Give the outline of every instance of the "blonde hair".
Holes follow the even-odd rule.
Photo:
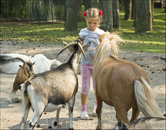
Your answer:
[[[95,8],[89,8],[86,12],[85,20],[87,20],[89,18],[94,18],[98,20],[99,22],[100,23],[102,19],[102,15],[99,14],[99,9]]]
[[[105,32],[107,33],[103,33],[105,34],[100,35],[99,39],[100,43],[97,47],[97,49],[94,57],[93,66],[94,64],[93,71],[93,75],[94,79],[96,75],[97,75],[100,68],[101,63],[102,65],[103,60],[111,56],[118,60],[119,60],[118,51],[118,44],[119,42],[123,42],[123,38],[122,40],[117,34],[113,33]]]

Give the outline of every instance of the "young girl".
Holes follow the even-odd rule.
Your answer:
[[[98,8],[91,8],[84,12],[84,14],[85,18],[87,26],[87,27],[81,30],[79,34],[80,37],[83,41],[84,46],[86,43],[91,42],[91,44],[88,49],[91,50],[91,49],[97,47],[99,43],[98,39],[101,34],[105,33],[104,31],[98,28],[99,25],[102,19],[102,11],[97,9]],[[86,107],[88,94],[90,87],[90,81],[92,74],[93,66],[93,62],[95,51],[95,50],[89,53],[84,53],[87,59],[86,61],[82,55],[81,60],[81,67],[80,65],[81,70],[82,82],[81,99],[81,106],[82,104],[81,113],[81,119],[89,119],[89,117],[87,113],[87,109]],[[94,114],[96,113],[97,101],[95,97],[95,103],[93,112]],[[95,83],[93,80],[93,85],[94,91],[95,93]]]

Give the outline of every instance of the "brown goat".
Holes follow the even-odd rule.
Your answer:
[[[18,98],[17,97],[13,98],[16,93],[18,89],[21,89],[21,86],[19,86],[23,83],[29,78],[33,75],[34,75],[33,66],[35,63],[36,62],[32,63],[31,61],[27,62],[20,58],[14,58],[17,59],[23,62],[23,65],[19,65],[20,68],[19,69],[15,78],[15,80],[13,84],[13,89],[7,100],[11,103],[12,102],[19,102]]]

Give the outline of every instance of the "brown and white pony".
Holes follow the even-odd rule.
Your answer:
[[[149,84],[149,80],[144,70],[138,65],[134,63],[127,61],[123,59],[118,56],[118,42],[123,42],[123,41],[118,35],[109,33],[110,32],[106,32],[99,37],[100,44],[97,48],[94,59],[94,63],[93,76],[95,80],[96,84],[96,95],[98,103],[96,111],[98,119],[98,129],[102,128],[101,127],[101,113],[102,103],[103,101],[107,104],[114,107],[116,111],[116,117],[118,121],[122,121],[127,124],[132,121],[136,120],[139,115],[140,111],[147,117],[162,117],[161,111],[160,110],[155,100],[153,91],[150,85]],[[130,122],[127,117],[127,113],[132,107],[132,116]]]

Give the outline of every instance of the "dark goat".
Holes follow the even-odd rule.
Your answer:
[[[72,54],[69,59],[68,62],[63,64],[59,66],[58,67],[46,72],[38,74],[36,74],[30,78],[22,85],[21,90],[23,94],[22,101],[23,114],[21,124],[21,129],[25,129],[25,125],[30,107],[32,108],[34,112],[32,117],[29,123],[29,129],[34,129],[34,127],[37,122],[41,116],[43,112],[51,112],[57,110],[57,114],[56,117],[54,125],[55,124],[59,125],[59,115],[60,111],[63,106],[63,104],[68,103],[69,117],[69,128],[73,130],[73,109],[75,101],[75,96],[78,90],[78,81],[77,74],[76,74],[79,63],[79,59],[82,52],[85,57],[84,52],[85,51],[86,51],[90,44],[90,43],[87,44],[83,46],[81,41],[79,42],[74,41],[67,45],[58,55],[62,52],[68,48]]]

